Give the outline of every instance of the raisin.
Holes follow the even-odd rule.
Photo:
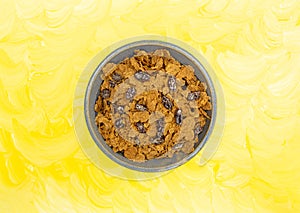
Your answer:
[[[200,134],[203,130],[203,129],[200,124],[201,123],[196,123],[194,129],[194,133],[195,137]]]
[[[163,128],[159,128],[161,129],[158,129],[156,136],[159,137],[163,136]]]
[[[142,122],[137,122],[136,124],[137,130],[141,133],[146,133],[146,130]]]
[[[112,88],[114,88],[116,84],[115,82],[110,80],[109,82],[109,86]]]
[[[130,88],[126,91],[126,99],[130,100],[134,97],[136,93],[136,89],[132,87]]]
[[[171,91],[175,91],[177,87],[176,84],[176,78],[174,76],[170,76],[172,77],[169,77],[168,82],[168,86]]]
[[[162,97],[162,102],[165,108],[169,110],[171,110],[173,106],[172,101],[171,103],[170,99],[165,96]]]
[[[101,92],[101,96],[104,100],[105,99],[110,97],[110,93],[109,89],[103,89]]]
[[[140,141],[138,137],[136,137],[133,139],[134,143],[135,144],[139,145],[140,143]]]
[[[122,80],[122,76],[121,75],[117,73],[113,73],[112,76],[112,78],[115,82],[120,83]]]
[[[114,107],[116,113],[123,114],[124,112],[124,106],[118,105],[116,107],[115,105],[115,109]]]
[[[164,128],[165,122],[164,124],[164,119],[162,118],[158,120],[157,121],[157,135],[156,133],[157,137],[159,137],[163,136]]]
[[[136,79],[142,82],[149,81],[150,79],[150,75],[148,73],[141,71],[137,71],[134,75]]]
[[[173,148],[177,150],[182,148],[184,143],[179,143],[175,144]]]
[[[198,91],[194,92],[192,92],[188,94],[187,99],[188,101],[192,101],[197,100],[200,98],[200,92]]]
[[[135,109],[139,111],[146,111],[147,109],[148,108],[144,105],[136,103],[138,104],[135,105]]]
[[[175,112],[175,120],[178,125],[181,125],[182,123],[182,111],[183,110],[179,109]]]
[[[152,143],[156,144],[160,144],[164,142],[164,141],[163,137],[156,137],[155,139],[154,137]]]
[[[123,128],[125,125],[125,124],[122,118],[120,118],[116,120],[115,123],[115,127],[119,129],[119,128]]]
[[[157,120],[157,125],[163,127],[164,125],[164,118],[161,118]]]

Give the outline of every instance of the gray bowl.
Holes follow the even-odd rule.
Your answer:
[[[177,45],[168,42],[155,40],[141,40],[126,44],[123,46],[110,52],[103,61],[100,61],[98,66],[91,77],[86,90],[84,104],[84,113],[88,129],[94,141],[104,154],[112,160],[120,165],[130,169],[142,172],[161,172],[173,169],[185,163],[195,156],[203,147],[211,134],[215,124],[217,108],[216,103],[216,95],[214,86],[208,73],[201,62],[191,54],[181,47]],[[195,69],[195,74],[199,80],[207,84],[207,94],[211,97],[212,109],[208,113],[212,119],[208,122],[207,122],[202,132],[199,136],[199,142],[194,145],[194,151],[188,155],[184,155],[179,153],[170,158],[154,159],[143,162],[135,162],[125,158],[122,154],[113,152],[113,150],[108,146],[99,132],[96,124],[95,123],[96,112],[94,110],[95,103],[99,94],[99,89],[102,82],[101,75],[103,66],[109,62],[118,64],[127,57],[132,57],[136,49],[144,50],[147,52],[151,52],[160,49],[165,49],[169,51],[171,56],[183,64],[190,65]]]

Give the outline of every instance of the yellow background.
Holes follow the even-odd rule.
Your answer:
[[[300,212],[300,1],[258,0],[203,0],[199,1],[159,0],[130,1],[104,0],[0,0],[0,212],[185,212]],[[226,104],[226,124],[221,146],[212,160],[201,168],[198,157],[173,172],[160,178],[148,181],[126,181],[111,177],[96,168],[84,155],[75,136],[72,115],[72,102],[77,81],[86,64],[97,53],[109,45],[122,39],[144,34],[154,34],[170,36],[186,42],[202,53],[214,68],[223,87]]]

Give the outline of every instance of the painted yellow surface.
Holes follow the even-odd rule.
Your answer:
[[[300,212],[300,45],[300,0],[203,0],[199,1],[159,0],[130,1],[112,0],[0,0],[0,212],[189,212]],[[96,168],[84,155],[75,136],[72,115],[72,102],[77,81],[86,64],[97,53],[109,45],[122,39],[144,34],[154,34],[170,36],[186,42],[202,53],[214,68],[223,87],[226,104],[226,124],[221,146],[210,162],[201,168],[198,157],[173,172],[160,178],[148,181],[127,181],[113,178]]]

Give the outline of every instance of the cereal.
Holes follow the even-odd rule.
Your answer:
[[[132,160],[135,159],[135,158],[137,154],[137,148],[133,146],[130,147],[124,151],[124,156],[127,158]]]
[[[116,152],[131,160],[140,162],[157,158],[173,157],[175,153],[189,154],[194,150],[194,146],[198,141],[198,135],[202,132],[205,125],[210,118],[207,112],[212,109],[211,99],[206,92],[207,86],[196,78],[193,67],[181,64],[173,58],[167,50],[162,49],[149,53],[142,50],[136,50],[133,57],[125,59],[118,64],[108,63],[103,69],[103,81],[100,87],[100,94],[95,104],[95,111],[97,115],[95,119],[99,131],[108,145]]]
[[[177,75],[180,71],[180,66],[175,64],[170,64],[172,63],[168,64],[167,62],[166,71],[172,75],[172,76],[176,76],[177,78]]]
[[[145,111],[137,111],[139,112],[134,112],[130,113],[130,117],[131,117],[133,122],[137,122],[139,121],[144,122],[148,121],[149,117],[149,112]]]
[[[107,76],[108,75],[115,70],[117,66],[115,64],[111,63],[107,63],[103,68],[102,70],[104,75]]]

